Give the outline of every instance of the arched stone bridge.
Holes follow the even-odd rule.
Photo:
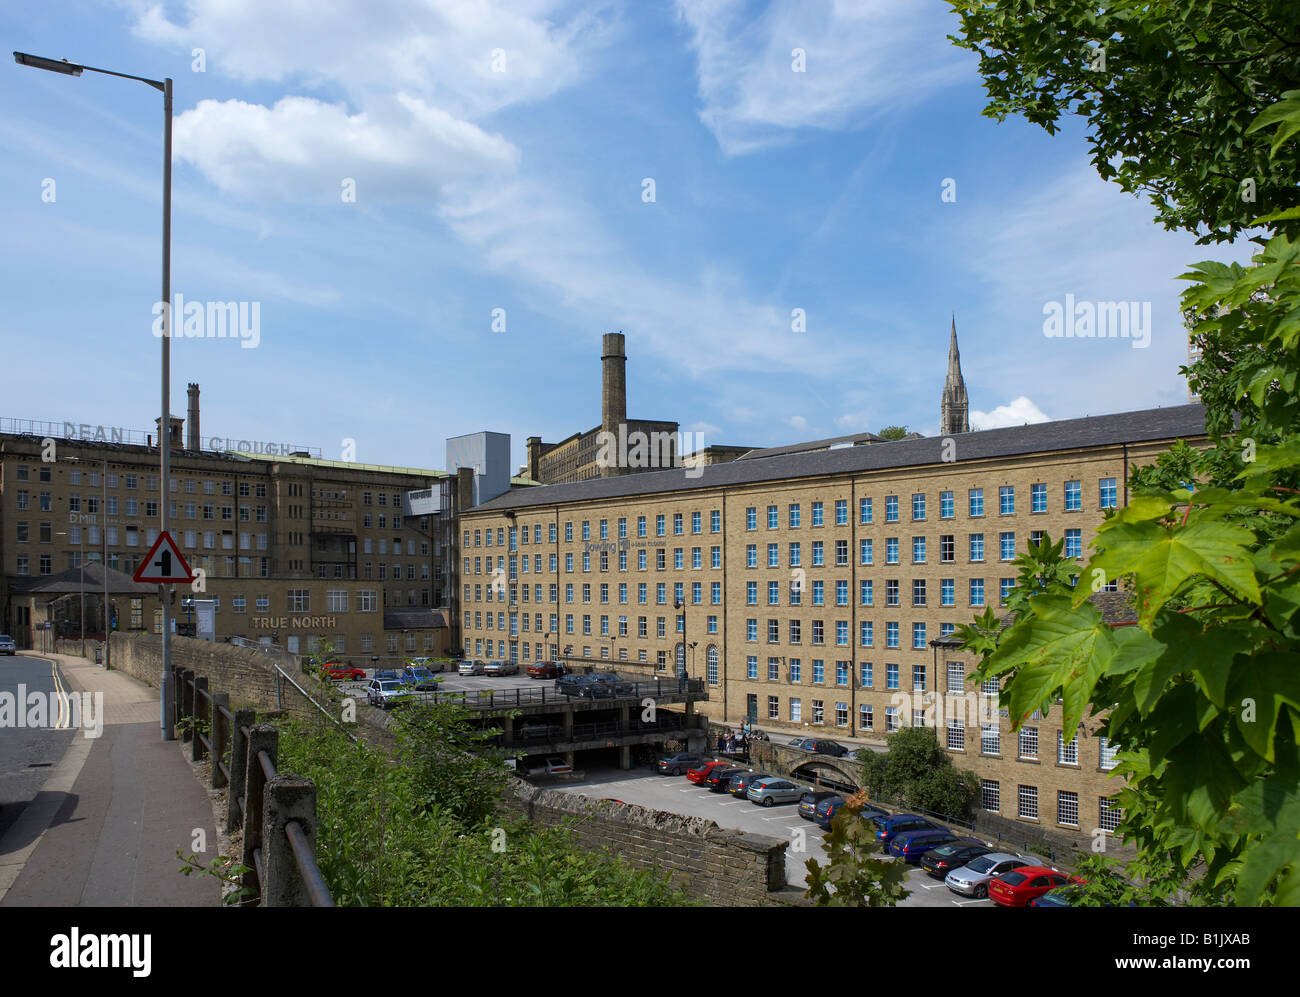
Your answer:
[[[849,788],[853,792],[862,787],[861,766],[852,752],[842,758],[812,753],[773,742],[761,742],[753,746],[751,753],[751,765],[811,785],[825,784],[832,789]]]

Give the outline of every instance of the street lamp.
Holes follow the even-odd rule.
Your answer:
[[[169,397],[171,319],[170,266],[173,82],[170,76],[161,81],[33,55],[15,51],[13,55],[17,64],[77,77],[85,71],[142,82],[163,93],[164,112],[161,294],[162,310],[161,365],[161,419],[159,427],[160,476],[160,532],[166,533],[169,489],[170,426]],[[170,644],[170,606],[164,586],[160,586],[163,631],[160,694],[160,723],[162,740],[169,741],[175,738],[174,698],[172,692]]]

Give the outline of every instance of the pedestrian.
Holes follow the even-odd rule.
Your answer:
[[[723,734],[719,732],[717,744],[717,749],[720,754],[725,750],[725,738]]]

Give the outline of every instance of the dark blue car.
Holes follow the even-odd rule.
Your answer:
[[[946,829],[903,832],[896,834],[890,843],[888,850],[890,854],[903,859],[907,864],[918,864],[925,853],[932,849],[957,841],[959,837]]]
[[[883,851],[887,852],[890,844],[895,836],[905,832],[925,830],[946,830],[934,822],[915,814],[892,814],[872,818],[877,828],[876,837]]]

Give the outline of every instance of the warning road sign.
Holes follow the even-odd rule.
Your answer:
[[[188,583],[193,581],[193,574],[174,541],[168,532],[162,531],[149,552],[133,575],[135,581],[145,583]]]

